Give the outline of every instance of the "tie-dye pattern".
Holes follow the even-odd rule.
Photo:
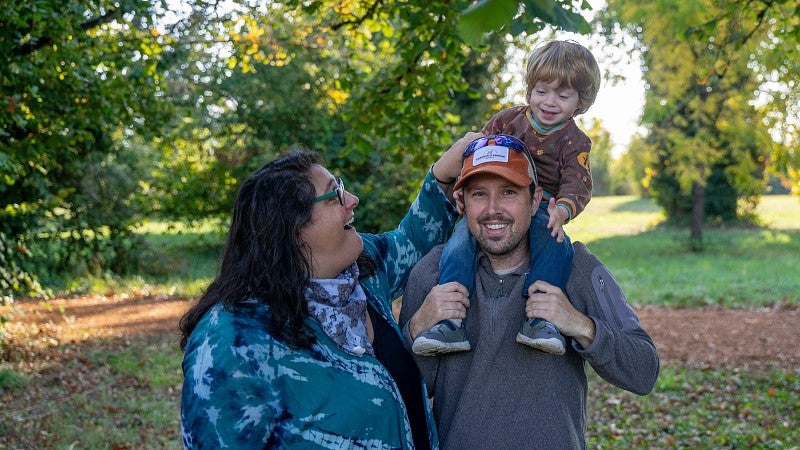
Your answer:
[[[184,378],[181,415],[184,448],[221,448],[398,449],[413,448],[412,436],[405,408],[396,384],[386,369],[372,355],[354,356],[343,351],[323,332],[318,323],[308,320],[319,341],[309,350],[294,350],[274,339],[264,328],[269,312],[267,306],[249,306],[228,311],[218,305],[207,313],[190,336],[183,361]],[[365,250],[377,264],[376,272],[360,280],[370,305],[390,322],[399,336],[401,332],[391,315],[391,301],[401,295],[410,270],[416,262],[434,246],[444,241],[456,219],[456,213],[429,173],[418,197],[397,229],[380,235],[362,234]],[[430,441],[433,448],[438,448],[431,412],[427,407]]]

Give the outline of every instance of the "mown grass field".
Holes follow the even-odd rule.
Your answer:
[[[32,335],[18,338],[44,341],[42,350],[6,353],[0,365],[0,448],[114,448],[179,448],[179,400],[181,380],[181,355],[174,330],[149,338],[104,339],[100,337],[77,341],[59,341],[47,324],[42,326]],[[761,219],[769,228],[706,230],[707,252],[696,254],[685,249],[688,231],[657,228],[661,213],[650,202],[628,197],[598,197],[567,230],[573,240],[583,241],[611,267],[633,304],[650,305],[756,307],[778,303],[800,304],[800,201],[793,197],[765,197],[758,212]],[[800,448],[800,369],[717,367],[685,367],[665,365],[653,394],[641,397],[613,388],[590,372],[587,439],[590,448]],[[166,250],[165,254],[154,253],[148,272],[131,278],[104,278],[75,282],[87,293],[127,292],[131,295],[196,295],[211,278],[222,237],[211,228],[187,230],[152,223],[142,230],[154,247]]]
[[[631,197],[595,197],[580,217],[565,228],[572,239],[582,241],[610,267],[633,304],[642,305],[756,307],[785,302],[797,304],[800,300],[800,241],[800,199],[786,196],[765,196],[757,211],[759,220],[765,225],[761,228],[708,229],[703,232],[705,249],[701,254],[688,251],[688,229],[668,229],[657,226],[664,220],[660,210],[649,201]]]

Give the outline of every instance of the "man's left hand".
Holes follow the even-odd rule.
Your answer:
[[[596,329],[594,321],[574,308],[562,290],[544,281],[538,280],[530,286],[528,292],[529,296],[525,307],[526,317],[531,318],[537,317],[547,320],[557,327],[563,335],[572,337],[584,348],[590,346],[595,337]]]

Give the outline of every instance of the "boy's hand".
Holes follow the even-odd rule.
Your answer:
[[[551,197],[549,201],[548,208],[549,219],[547,226],[548,228],[552,229],[551,236],[555,237],[557,242],[562,243],[565,238],[565,234],[563,230],[563,226],[569,216],[565,208],[556,205],[556,199]]]

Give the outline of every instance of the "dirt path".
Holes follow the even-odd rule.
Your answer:
[[[749,367],[775,364],[787,368],[800,367],[800,306],[778,306],[771,308],[737,310],[716,308],[682,309],[655,307],[639,308],[637,312],[644,327],[653,337],[663,362],[692,365],[712,368],[728,365]],[[88,339],[174,334],[177,343],[177,321],[192,302],[182,298],[146,295],[134,296],[89,296],[78,298],[62,298],[43,303],[28,300],[18,301],[12,306],[0,307],[0,313],[11,317],[5,328],[12,340],[24,347],[54,347],[63,342],[78,343]]]
[[[636,311],[643,325],[654,339],[662,361],[675,363],[706,366],[710,368],[726,365],[749,367],[775,364],[788,369],[795,369],[800,366],[800,307],[783,305],[771,308],[741,310],[717,308],[683,309],[647,307]]]

